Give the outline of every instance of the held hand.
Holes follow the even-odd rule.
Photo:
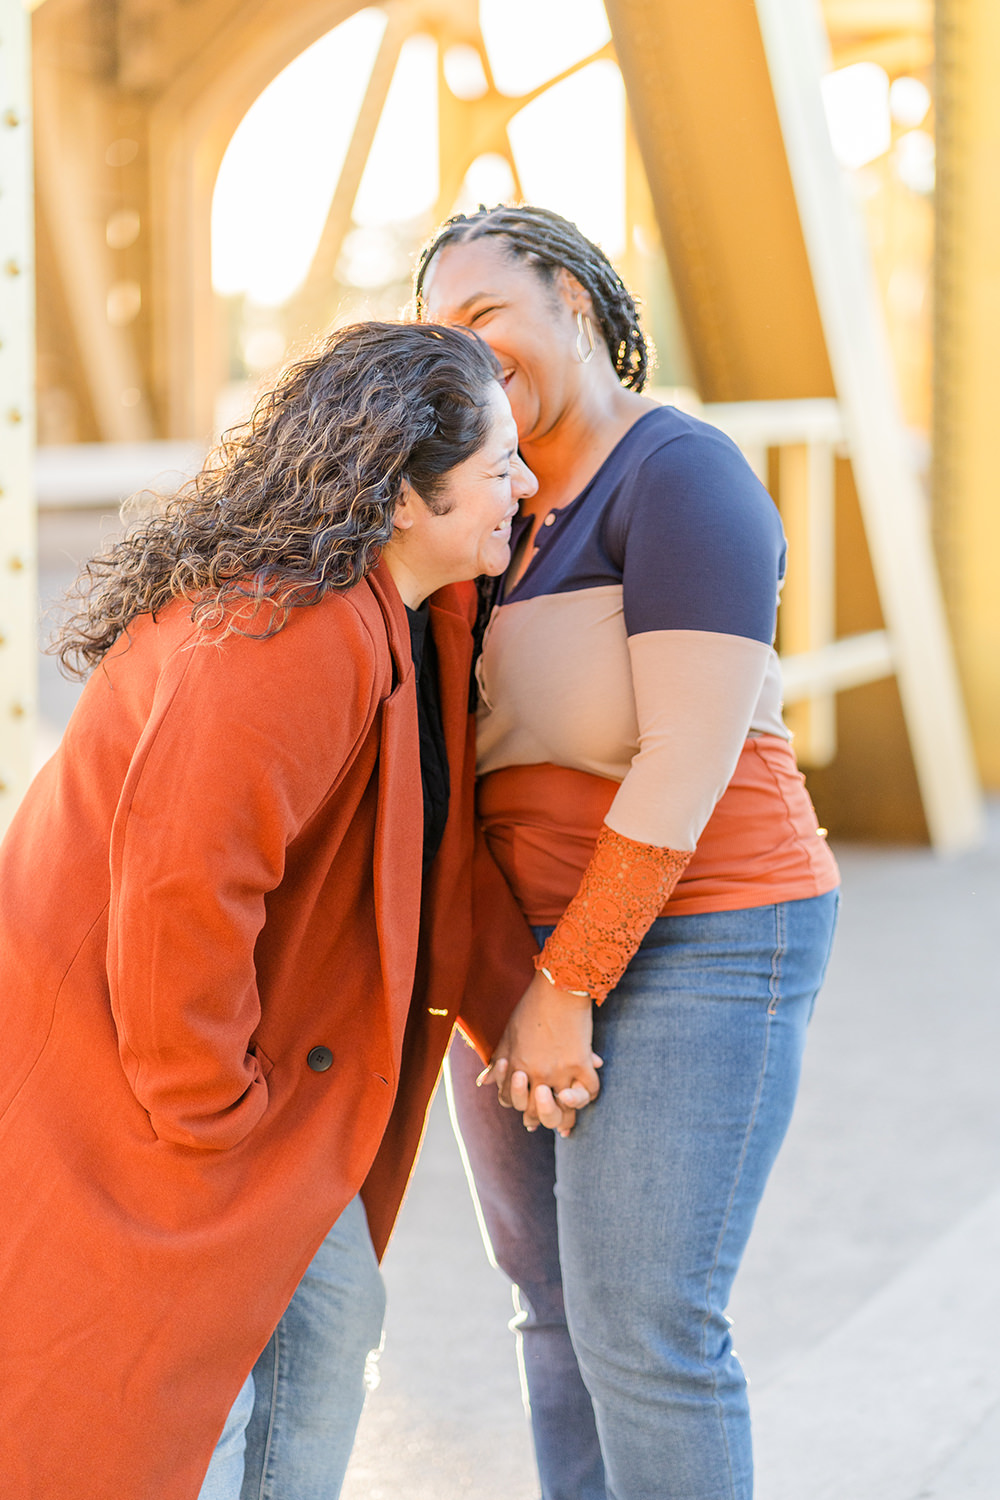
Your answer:
[[[538,1084],[532,1096],[527,1075],[522,1071],[516,1071],[510,1079],[509,1098],[499,1097],[499,1101],[504,1108],[513,1108],[522,1113],[526,1130],[533,1133],[541,1123],[566,1138],[573,1128],[578,1111],[594,1098],[583,1084],[577,1084],[554,1095],[549,1085]],[[478,1087],[489,1079],[501,1088],[508,1075],[508,1059],[499,1058],[484,1069],[477,1080]],[[591,1059],[595,1069],[603,1066],[603,1059],[591,1052]]]
[[[568,1137],[574,1126],[578,1111],[591,1101],[591,1097],[581,1084],[554,1094],[548,1085],[538,1084],[534,1090],[530,1089],[527,1075],[519,1071],[512,1076],[510,1089],[511,1107],[522,1113],[524,1126],[530,1132],[534,1132],[540,1124],[558,1132],[564,1138]],[[592,1053],[595,1068],[602,1066],[602,1060]]]
[[[499,1090],[500,1103],[520,1110],[529,1131],[540,1123],[568,1135],[578,1110],[596,1097],[600,1087],[596,1069],[602,1062],[592,1051],[592,1001],[554,987],[540,974],[536,974],[510,1019],[489,1067],[479,1081],[491,1075]]]

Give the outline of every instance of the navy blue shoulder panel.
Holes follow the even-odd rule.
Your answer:
[[[779,585],[784,571],[785,548],[780,519],[771,499],[735,445],[717,429],[668,407],[647,414],[628,432],[578,498],[554,516],[553,523],[538,534],[538,554],[508,601],[619,583],[623,585],[626,628],[630,635],[656,630],[685,629],[738,635],[770,643],[773,638]]]

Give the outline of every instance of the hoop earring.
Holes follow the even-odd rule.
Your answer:
[[[577,357],[581,364],[585,365],[589,363],[596,352],[596,345],[591,321],[588,315],[578,309],[576,316],[578,331],[576,341],[576,349]]]

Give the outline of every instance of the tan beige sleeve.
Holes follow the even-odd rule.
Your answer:
[[[628,638],[637,715],[639,748],[608,812],[607,825],[627,838],[663,848],[693,851],[704,827],[733,774],[774,654],[768,645],[740,636],[680,630],[648,632]]]

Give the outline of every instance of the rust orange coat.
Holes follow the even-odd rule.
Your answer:
[[[422,813],[414,681],[405,612],[382,566],[364,584],[294,613],[274,638],[195,644],[186,606],[136,622],[128,649],[115,649],[88,682],[59,751],[31,787],[0,853],[0,984],[4,1059],[0,1077],[0,1471],[5,1495],[30,1500],[194,1500],[230,1404],[329,1227],[363,1183],[377,1249],[384,1248],[417,1148],[427,1104],[459,1005],[470,959],[472,852],[469,593],[444,589],[431,603],[453,793],[444,840],[420,916]],[[477,982],[466,1027],[488,1048],[518,985],[498,976],[492,989]],[[531,945],[501,882],[482,864],[496,934],[508,930],[522,964]],[[306,1057],[318,1045],[333,1053],[327,1071],[312,1071]]]

